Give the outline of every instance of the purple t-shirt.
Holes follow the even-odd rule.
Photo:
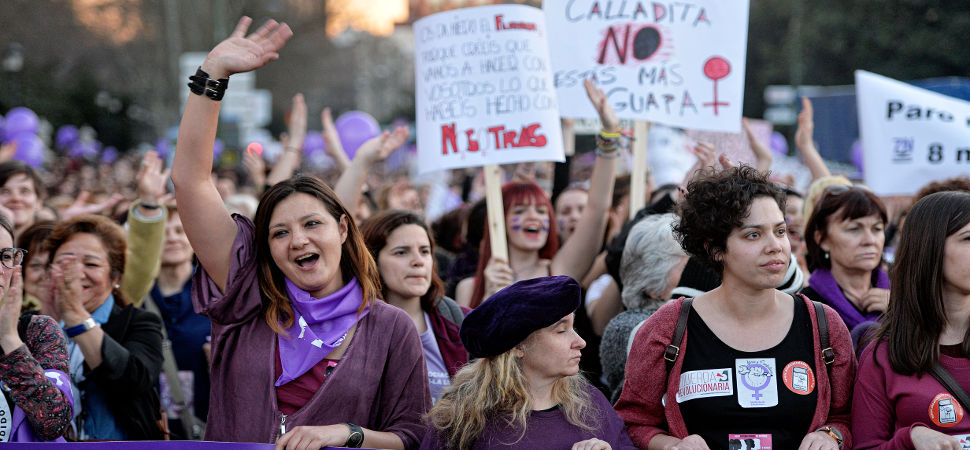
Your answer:
[[[423,347],[428,375],[429,386],[432,399],[432,402],[436,402],[442,395],[445,387],[450,386],[450,378],[431,325],[430,318],[427,313],[423,314],[426,325],[426,331],[419,336]]]
[[[887,345],[884,341],[877,349],[875,343],[869,345],[860,357],[852,404],[852,431],[855,448],[876,448],[895,449],[914,448],[909,435],[912,427],[920,425],[945,434],[968,440],[970,433],[970,413],[963,408],[957,399],[930,374],[903,376],[893,371],[889,362]],[[940,362],[961,386],[970,386],[970,359],[940,355]]]
[[[251,220],[239,215],[232,215],[238,227],[232,249],[229,273],[224,292],[220,291],[205,270],[197,270],[193,282],[193,299],[196,311],[212,319],[212,350],[210,403],[205,440],[216,441],[274,443],[278,439],[284,415],[278,408],[274,384],[277,335],[267,324],[261,312],[263,301],[258,284],[254,226]],[[285,415],[285,427],[288,431],[299,425],[325,425],[350,422],[372,430],[390,432],[400,437],[406,448],[415,448],[424,432],[421,416],[429,409],[431,404],[422,346],[410,317],[403,311],[380,301],[374,301],[368,314],[359,323],[352,340],[339,364],[313,396],[296,413]]]
[[[615,450],[635,448],[627,433],[623,422],[602,393],[591,385],[587,385],[592,401],[599,426],[591,432],[573,425],[567,421],[561,409],[557,408],[550,410],[532,411],[527,420],[526,431],[520,440],[521,430],[510,428],[498,417],[486,424],[482,433],[471,448],[484,450],[497,448],[530,450],[535,449],[569,449],[577,442],[595,438],[605,441]],[[443,442],[437,432],[430,431],[424,436],[420,449],[435,450],[444,448]]]

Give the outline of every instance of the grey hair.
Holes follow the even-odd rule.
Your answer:
[[[656,301],[666,293],[670,273],[686,254],[673,234],[673,225],[680,219],[674,213],[648,215],[631,228],[621,258],[620,272],[623,288],[621,295],[624,306],[628,309],[642,309],[661,306]]]

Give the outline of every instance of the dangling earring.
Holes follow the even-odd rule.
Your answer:
[[[824,254],[824,258],[827,260],[828,260],[830,256],[829,257],[829,253],[827,250]]]
[[[114,287],[114,289],[119,290],[120,290],[120,284],[115,284]]]

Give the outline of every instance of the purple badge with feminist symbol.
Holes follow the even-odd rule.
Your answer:
[[[736,365],[738,385],[737,393],[739,405],[746,408],[772,407],[778,404],[776,365],[774,358],[753,358],[751,359],[736,359]]]

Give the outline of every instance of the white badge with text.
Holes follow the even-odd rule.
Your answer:
[[[755,408],[772,407],[778,404],[777,374],[775,358],[746,358],[736,360],[738,403],[744,408]]]
[[[951,435],[958,439],[960,444],[960,448],[964,450],[970,450],[970,434],[961,434],[957,435]]]
[[[732,368],[724,368],[722,369],[711,369],[683,372],[680,377],[680,381],[676,397],[676,401],[679,403],[697,398],[703,398],[733,395]]]

